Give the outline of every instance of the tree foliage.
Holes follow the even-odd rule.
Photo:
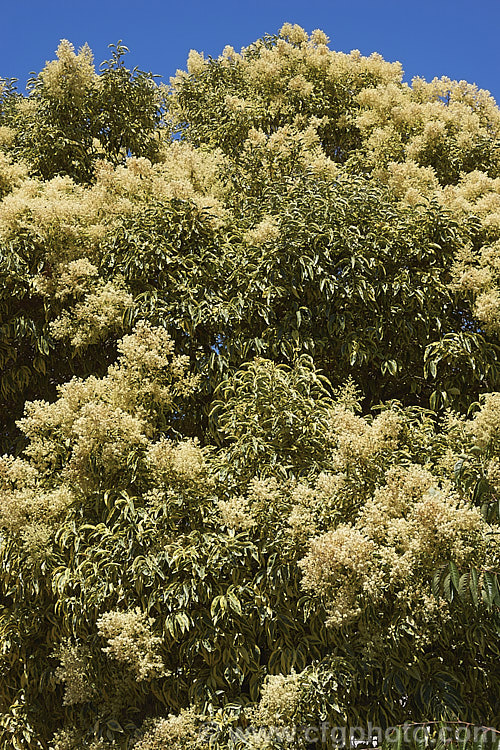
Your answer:
[[[289,24],[238,53],[228,46],[217,60],[191,51],[186,72],[178,72],[167,90],[150,73],[126,69],[121,43],[96,74],[88,47],[76,52],[65,40],[22,97],[8,80],[0,83],[0,395],[3,419],[0,467],[0,747],[31,750],[206,748],[208,720],[213,750],[278,747],[278,736],[251,737],[249,729],[314,725],[394,727],[405,722],[460,721],[494,726],[500,720],[498,650],[500,591],[500,407],[498,363],[500,319],[500,113],[488,92],[448,79],[403,83],[400,64],[330,50],[325,34]]]

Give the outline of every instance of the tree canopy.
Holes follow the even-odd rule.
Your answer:
[[[208,747],[207,721],[214,750],[279,748],[279,729],[319,725],[395,727],[405,722],[452,721],[496,726],[500,719],[500,371],[500,111],[489,93],[461,80],[404,81],[400,63],[332,51],[325,33],[287,24],[238,53],[228,46],[216,60],[193,51],[167,87],[150,73],[126,67],[126,46],[111,44],[111,57],[96,72],[91,51],[62,40],[55,59],[30,81],[28,96],[17,92],[14,81],[0,79],[0,397],[2,416],[0,478],[0,748],[19,750],[189,749]],[[290,746],[305,749],[308,744],[299,731]],[[275,728],[258,736],[246,730]]]

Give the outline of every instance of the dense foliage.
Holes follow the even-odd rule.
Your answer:
[[[279,728],[329,725],[394,727],[405,722],[459,721],[496,726],[500,720],[500,369],[500,112],[488,92],[448,79],[403,83],[400,64],[331,51],[325,34],[286,24],[276,36],[267,36],[238,53],[228,46],[217,60],[191,51],[187,68],[162,87],[150,73],[125,68],[126,48],[118,44],[97,74],[88,47],[76,52],[65,40],[22,97],[11,81],[0,81],[0,393],[3,418],[0,466],[0,748],[69,750],[114,748],[238,750],[279,747]],[[307,747],[299,731],[290,746]]]

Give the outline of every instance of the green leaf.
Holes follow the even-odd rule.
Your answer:
[[[117,721],[113,720],[108,720],[106,723],[107,728],[111,730],[113,732],[118,732],[123,733],[124,731],[122,727]]]
[[[470,573],[465,573],[461,575],[459,582],[458,591],[459,597],[463,600],[467,599],[469,593],[470,579]]]
[[[456,565],[452,560],[449,564],[449,566],[451,581],[456,592],[458,592],[460,583],[460,575]]]
[[[470,573],[470,581],[469,585],[471,593],[472,598],[475,605],[477,606],[479,601],[479,578],[478,573],[475,568],[471,568]]]

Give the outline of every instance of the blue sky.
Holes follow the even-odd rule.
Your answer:
[[[98,63],[108,56],[107,44],[121,40],[130,48],[129,64],[161,74],[166,81],[179,68],[184,68],[188,52],[192,48],[216,57],[227,43],[238,49],[267,32],[274,34],[285,21],[298,23],[309,31],[320,27],[331,37],[331,48],[343,51],[359,48],[363,54],[379,51],[387,60],[402,62],[407,81],[417,74],[427,78],[444,75],[473,82],[491,91],[500,104],[500,0],[363,0],[291,0],[239,2],[235,0],[175,0],[145,0],[141,3],[128,0],[43,0],[0,0],[0,21],[2,29],[0,47],[0,76],[18,78],[23,88],[30,71],[39,71],[47,59],[52,59],[60,38],[68,38],[77,48],[88,41]]]

